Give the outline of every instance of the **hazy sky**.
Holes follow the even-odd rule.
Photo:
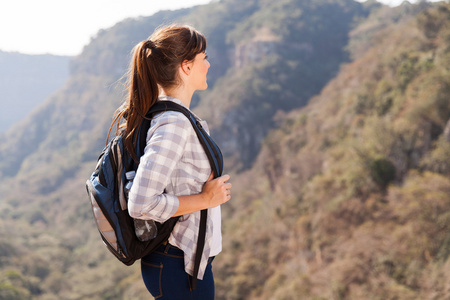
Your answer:
[[[84,45],[88,44],[91,38],[102,28],[107,28],[128,17],[147,16],[164,9],[175,9],[208,3],[212,0],[84,0],[1,0],[0,5],[0,51],[15,51],[30,54],[39,54],[48,53],[60,55],[76,55],[80,53]],[[377,0],[393,6],[401,4],[404,0]],[[365,0],[357,0],[363,2]]]

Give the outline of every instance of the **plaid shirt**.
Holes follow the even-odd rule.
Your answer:
[[[174,215],[179,206],[178,196],[197,194],[201,192],[203,186],[211,172],[211,166],[204,150],[190,122],[181,112],[168,111],[155,116],[151,122],[151,126],[147,135],[147,143],[129,194],[128,206],[129,214],[134,218],[152,220],[159,222],[164,222]],[[193,275],[195,253],[197,243],[200,220],[200,211],[181,216],[174,228],[168,242],[184,251],[185,270],[188,274]],[[221,251],[220,206],[208,210],[206,238],[198,275],[198,279],[202,279],[209,257],[216,255]],[[170,97],[160,97],[159,100],[168,100],[184,106],[180,100]],[[204,129],[208,132],[207,124],[196,116],[200,121]]]

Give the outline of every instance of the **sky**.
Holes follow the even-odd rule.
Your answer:
[[[108,28],[128,17],[149,16],[161,10],[171,10],[209,3],[212,0],[84,0],[0,0],[0,50],[10,52],[18,52],[28,54],[43,54],[66,55],[72,56],[80,54],[84,46],[88,44],[100,29]],[[393,6],[401,4],[404,0],[377,0],[381,2]],[[363,2],[365,0],[357,0]]]

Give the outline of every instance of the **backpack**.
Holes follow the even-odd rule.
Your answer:
[[[124,146],[122,135],[116,135],[108,144],[100,155],[94,171],[86,183],[86,188],[90,200],[95,221],[103,241],[110,252],[126,265],[131,265],[137,260],[151,253],[168,239],[179,217],[173,217],[163,223],[155,222],[157,226],[157,236],[149,241],[140,241],[135,232],[134,219],[129,215],[127,207],[127,196],[125,186],[128,182],[126,173],[136,171],[138,166],[127,152]],[[221,176],[223,169],[223,160],[222,155],[218,147],[189,110],[182,106],[170,101],[159,101],[151,107],[144,119],[136,136],[136,154],[138,158],[143,154],[146,143],[146,137],[150,124],[152,116],[158,113],[170,110],[183,113],[190,121],[206,153],[215,177]],[[207,210],[201,210],[201,215],[193,279],[195,283],[205,242]]]

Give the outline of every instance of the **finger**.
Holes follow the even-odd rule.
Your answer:
[[[230,179],[230,175],[226,174],[224,175],[223,175],[220,177],[219,178],[223,181],[221,182],[225,182],[229,180]]]

